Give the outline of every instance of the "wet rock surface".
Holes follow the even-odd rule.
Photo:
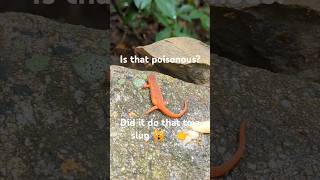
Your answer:
[[[158,73],[146,71],[140,71],[112,65],[111,70],[110,115],[111,179],[121,179],[125,177],[129,179],[209,179],[210,143],[209,135],[204,135],[188,144],[184,144],[176,138],[178,132],[186,128],[183,126],[168,126],[164,125],[146,126],[121,126],[121,119],[144,119],[145,122],[156,121],[161,123],[161,121],[176,122],[191,121],[189,122],[202,121],[208,121],[210,118],[210,92],[209,85],[197,85],[189,83]],[[147,110],[152,107],[149,89],[141,89],[146,82],[147,76],[151,73],[155,73],[158,84],[161,88],[164,98],[168,103],[169,109],[176,113],[180,111],[186,98],[188,99],[189,108],[187,113],[177,120],[170,119],[157,110],[148,115],[143,115]],[[156,128],[164,130],[165,138],[163,142],[156,142],[153,138],[153,133]],[[137,132],[140,134],[149,134],[149,139],[137,139],[131,137]]]
[[[220,164],[229,159],[235,151],[238,145],[238,137],[240,122],[248,119],[246,152],[243,158],[238,165],[225,179],[316,179],[320,177],[320,141],[318,137],[320,136],[320,84],[308,81],[304,81],[293,76],[278,74],[262,69],[244,66],[222,57],[212,54],[211,57],[213,61],[213,75],[212,79],[214,89],[211,94],[212,107],[210,111],[213,111],[211,135],[212,143],[211,155],[213,158],[211,163],[215,165]]]
[[[37,16],[18,13],[5,13],[0,15],[0,115],[0,179],[107,179],[107,157],[106,146],[107,138],[104,114],[107,102],[105,95],[104,79],[107,64],[108,42],[106,31],[99,31],[78,26],[62,24]]]
[[[320,46],[320,16],[319,12],[305,7],[290,5],[283,5],[275,3],[273,4],[256,6],[237,10],[235,9],[223,7],[212,7],[213,27],[212,35],[213,39],[214,53],[245,65],[267,69],[273,72],[285,74],[293,75],[306,80],[320,83],[320,56],[319,52]]]

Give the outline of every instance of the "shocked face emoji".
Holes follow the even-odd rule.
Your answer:
[[[163,130],[161,130],[155,129],[153,134],[154,140],[154,142],[158,142],[159,141],[163,142],[165,134],[164,136],[164,134]]]

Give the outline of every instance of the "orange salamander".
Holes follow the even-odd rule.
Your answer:
[[[160,87],[157,85],[156,81],[156,77],[154,74],[150,74],[148,77],[147,82],[144,86],[144,88],[149,88],[150,90],[152,104],[155,105],[148,110],[147,110],[145,114],[148,114],[155,110],[159,110],[165,115],[172,118],[179,118],[183,116],[187,111],[188,107],[187,102],[186,100],[184,104],[184,109],[179,113],[177,114],[170,111],[166,106],[167,103],[165,102],[163,97],[161,91]]]
[[[235,167],[236,165],[240,160],[244,153],[245,149],[245,135],[246,121],[243,121],[240,126],[239,141],[239,146],[236,152],[230,160],[219,166],[211,166],[211,177],[215,178],[216,177],[220,177],[225,175]]]

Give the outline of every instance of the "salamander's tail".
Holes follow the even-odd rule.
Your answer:
[[[219,166],[211,166],[211,177],[220,177],[226,175],[229,171],[233,169],[240,160],[244,153],[245,149],[246,140],[245,139],[245,131],[247,122],[246,120],[242,122],[240,126],[239,141],[239,146],[236,152],[230,160]]]
[[[184,107],[184,108],[178,115],[179,117],[177,118],[182,117],[186,112],[187,114],[188,108],[188,100],[185,100]]]
[[[179,118],[183,116],[188,110],[188,101],[186,100],[185,99],[184,108],[181,112],[177,114],[172,112],[167,108],[164,106],[163,107],[159,107],[159,108],[162,112],[164,114],[172,118]]]

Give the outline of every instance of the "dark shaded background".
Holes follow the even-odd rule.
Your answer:
[[[12,93],[6,94],[4,102],[0,97],[0,114],[5,119],[0,123],[5,130],[0,132],[1,135],[7,132],[9,137],[17,137],[15,141],[4,136],[0,137],[1,146],[0,150],[3,158],[1,166],[0,179],[106,179],[108,175],[108,136],[107,126],[99,127],[96,122],[104,122],[108,117],[108,94],[105,93],[106,87],[101,83],[94,89],[91,81],[79,83],[81,77],[75,73],[73,60],[86,59],[92,68],[84,73],[93,74],[108,69],[105,62],[108,62],[108,39],[106,39],[108,31],[97,31],[90,29],[78,27],[74,28],[64,27],[68,24],[81,25],[91,28],[104,30],[109,29],[109,5],[103,4],[89,4],[77,5],[69,4],[67,0],[58,0],[50,5],[35,5],[32,0],[0,0],[0,13],[7,12],[22,12],[27,14],[1,14],[0,19],[0,29],[5,29],[0,34],[0,43],[4,44],[0,49],[0,76],[12,78],[13,83],[6,78],[0,79],[1,89],[13,87]],[[37,88],[43,85],[41,79],[46,76],[55,79],[54,83],[50,83],[47,90],[58,90],[48,94],[53,97],[47,97],[32,107],[36,123],[27,123],[10,129],[7,125],[10,121],[10,115],[6,115],[6,110],[10,108],[13,113],[25,116],[26,113],[17,108],[20,102],[12,100],[17,96],[21,96],[22,101],[29,99],[35,99],[33,93],[42,90]],[[59,107],[55,104],[63,104],[70,101],[61,112],[62,114],[73,113],[78,117],[70,118],[61,118],[50,126],[45,123],[48,118],[41,117],[38,122],[37,118],[39,113],[47,108],[40,109],[40,105],[50,105],[52,110]],[[77,90],[81,90],[83,97],[87,97],[94,108],[90,110],[88,102],[82,105],[74,103],[72,95],[62,97],[63,92],[69,91],[71,85]],[[27,66],[28,62],[33,61],[32,67],[36,67],[43,58],[51,63],[50,68],[39,73],[30,71]],[[28,14],[38,15],[63,23],[50,26],[51,22],[47,21],[43,26],[34,28],[37,25],[42,23],[43,19],[27,15]],[[51,40],[49,32],[55,32],[59,37]],[[65,38],[71,41],[72,46],[64,42]],[[68,29],[63,34],[60,29]],[[75,79],[65,81],[69,77],[73,77]],[[24,145],[26,140],[32,145]],[[28,80],[19,78],[28,76]],[[50,117],[50,113],[41,113]],[[21,49],[16,49],[16,43]],[[50,53],[48,49],[54,49]],[[14,123],[17,119],[11,119]],[[62,156],[60,152],[65,152]],[[58,84],[66,84],[61,86]]]
[[[42,4],[33,4],[33,0],[0,0],[0,12],[23,12],[42,16],[57,20],[58,21],[72,24],[81,25],[97,29],[109,29],[109,18],[106,17],[109,13],[109,8],[107,8],[107,5],[98,4],[88,4],[88,3],[81,5],[75,5],[71,4],[66,0],[56,0],[56,2],[50,5]]]

